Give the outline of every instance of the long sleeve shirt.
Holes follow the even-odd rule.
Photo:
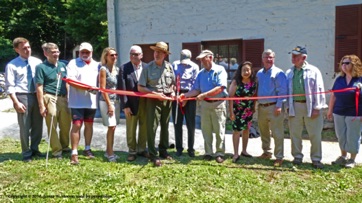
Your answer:
[[[274,65],[270,68],[271,69],[265,70],[265,68],[260,69],[257,73],[258,87],[258,97],[279,96],[287,95],[287,80],[286,76],[282,70]],[[276,102],[276,107],[281,108],[283,104],[286,100],[286,96],[284,97],[276,98],[258,99],[258,103],[264,104]]]

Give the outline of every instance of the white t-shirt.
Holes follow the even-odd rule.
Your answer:
[[[92,86],[97,87],[97,82],[99,62],[95,61],[96,60],[91,59],[91,63],[87,64],[79,58],[71,60],[67,66],[67,77],[70,79]],[[80,89],[70,86],[69,91],[68,108],[86,108],[95,109],[97,108],[96,99],[96,95],[90,93],[86,90]]]

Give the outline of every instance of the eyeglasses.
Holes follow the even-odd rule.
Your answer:
[[[131,56],[136,56],[136,57],[142,54],[140,53],[130,53]]]
[[[342,62],[341,65],[348,65],[352,62]]]
[[[117,54],[111,54],[108,56],[115,57],[113,56],[117,57],[119,55]]]
[[[79,53],[84,54],[90,54],[90,52],[88,51],[82,51]]]
[[[51,54],[60,54],[62,52],[58,51],[50,51]]]

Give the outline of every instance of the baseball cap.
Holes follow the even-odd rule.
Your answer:
[[[203,50],[196,58],[196,59],[200,59],[206,57],[204,56],[213,55],[213,52],[209,50]]]
[[[83,44],[82,42],[79,48],[79,51],[86,50],[90,51],[91,53],[93,50],[92,45],[91,44],[87,42],[83,42]]]
[[[289,53],[290,55],[291,53],[296,55],[303,54],[307,54],[307,51],[305,47],[298,46],[296,47],[290,52]]]
[[[181,52],[180,59],[180,63],[184,64],[188,64],[191,60],[191,51],[187,49],[183,49]]]

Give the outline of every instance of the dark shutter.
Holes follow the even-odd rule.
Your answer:
[[[191,43],[182,43],[182,49],[187,49],[191,51],[192,55],[192,56],[191,60],[197,64],[201,67],[201,64],[200,60],[196,60],[196,58],[201,52],[201,42],[195,42]]]
[[[256,71],[262,68],[262,54],[264,50],[264,39],[252,39],[250,40],[243,40],[242,51],[242,61],[248,61],[252,62],[253,66],[253,70]]]
[[[334,68],[335,72],[339,72],[339,62],[344,55],[355,54],[361,59],[362,55],[362,4],[358,5],[336,6],[336,16],[335,39],[335,64]]]

